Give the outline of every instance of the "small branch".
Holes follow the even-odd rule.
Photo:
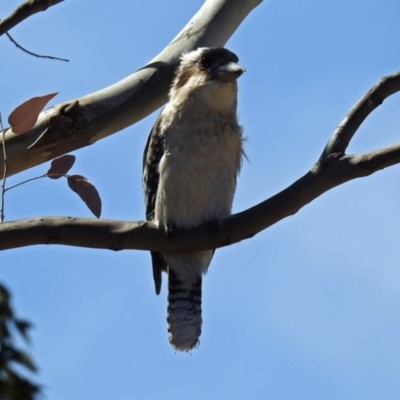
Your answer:
[[[34,53],[26,49],[20,45],[12,38],[10,34],[6,32],[6,35],[15,46],[28,54],[39,58],[45,58],[54,60],[58,60],[66,62],[70,62],[68,61],[70,60],[61,58],[50,56],[44,55],[40,55],[36,53]]]
[[[353,162],[357,164],[359,168],[363,168],[367,171],[367,175],[377,171],[400,163],[400,143],[396,143],[396,144],[379,149],[369,152],[358,155],[352,156]]]
[[[368,116],[388,97],[400,91],[400,71],[394,74],[384,77],[357,102],[341,122],[332,135],[320,158],[320,162],[326,162],[332,155],[337,154],[345,153],[346,150],[353,136]]]
[[[19,6],[7,17],[0,21],[0,36],[10,30],[21,22],[29,17],[34,14],[39,12],[44,11],[48,8],[57,4],[64,0],[27,0]]]

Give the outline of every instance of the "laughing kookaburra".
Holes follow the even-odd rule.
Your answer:
[[[143,167],[143,177],[147,220],[153,221],[169,235],[176,229],[188,229],[207,223],[214,226],[230,215],[236,184],[236,178],[241,166],[243,151],[242,131],[237,119],[237,78],[246,70],[237,64],[239,57],[225,48],[200,48],[182,55],[169,94],[169,103],[163,108],[152,129],[144,152]],[[187,253],[151,252],[156,293],[160,292],[162,270],[168,273],[168,302],[167,319],[170,344],[177,350],[188,351],[198,344],[201,331],[201,294],[202,276],[207,270],[215,250],[207,250]]]

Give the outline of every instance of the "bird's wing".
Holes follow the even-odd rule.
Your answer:
[[[159,181],[159,172],[158,165],[164,153],[164,135],[160,132],[161,118],[161,113],[160,113],[149,135],[143,157],[143,187],[145,200],[146,214],[146,220],[150,221],[154,220],[154,215],[155,205]],[[156,294],[160,294],[162,279],[162,271],[166,269],[166,264],[164,259],[160,253],[152,251],[151,253],[153,273]]]

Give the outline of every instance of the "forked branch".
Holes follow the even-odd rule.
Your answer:
[[[384,77],[361,98],[353,107],[339,125],[332,135],[320,158],[320,162],[324,162],[334,154],[346,153],[345,152],[353,136],[367,117],[388,97],[397,92],[400,91],[400,71],[394,74]]]

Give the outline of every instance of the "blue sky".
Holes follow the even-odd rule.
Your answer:
[[[166,287],[157,298],[154,292],[149,253],[134,251],[113,252],[56,246],[37,246],[0,253],[0,278],[14,293],[14,304],[19,315],[34,322],[32,354],[40,368],[37,380],[46,386],[47,399],[197,399],[397,399],[400,388],[400,206],[399,167],[393,167],[370,177],[352,181],[323,195],[296,214],[247,241],[217,251],[203,284],[203,329],[200,348],[188,354],[175,353],[168,343],[166,327]],[[326,1],[270,0],[260,5],[242,24],[226,46],[237,54],[247,71],[239,80],[239,116],[248,138],[246,146],[247,158],[239,180],[233,211],[241,211],[276,193],[310,170],[334,129],[350,108],[380,77],[400,70],[398,0],[346,0]],[[3,36],[0,41],[1,63],[0,109],[4,120],[14,107],[29,97],[59,91],[53,103],[69,100],[113,84],[144,65],[170,41],[201,5],[202,1],[164,1],[101,3],[90,0],[83,2],[66,1],[24,22],[10,32],[22,45],[36,52],[70,59],[69,64],[33,58],[19,51]],[[144,214],[141,186],[141,157],[147,136],[155,119],[154,115],[92,146],[75,152],[77,160],[71,172],[87,176],[97,187],[103,199],[103,218],[141,220]],[[39,180],[6,193],[6,220],[44,215],[91,216],[83,204],[64,181]],[[349,153],[362,152],[394,143],[400,139],[400,95],[388,99],[363,125],[351,143]],[[49,166],[43,165],[10,178],[10,184],[44,173]],[[13,0],[1,5],[1,17],[7,15],[19,1]]]

